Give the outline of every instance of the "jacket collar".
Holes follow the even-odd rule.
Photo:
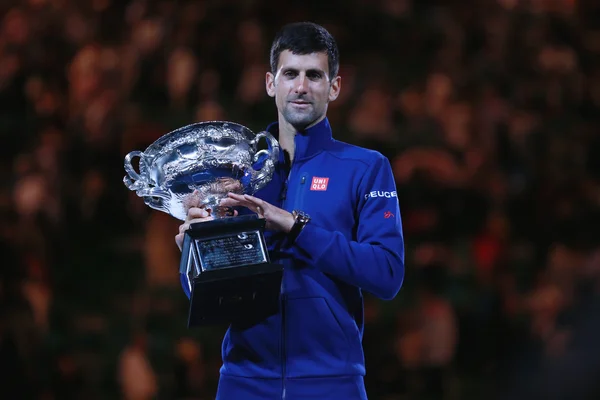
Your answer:
[[[300,160],[309,158],[321,152],[333,143],[332,131],[328,119],[325,118],[317,124],[303,131],[297,132],[295,136],[295,151],[294,160]],[[279,126],[278,122],[274,122],[269,124],[266,130],[278,139],[279,137]]]

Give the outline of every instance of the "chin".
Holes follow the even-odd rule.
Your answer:
[[[290,121],[292,125],[298,131],[302,131],[311,126],[314,122],[314,120],[307,121],[303,120],[304,121]]]
[[[314,116],[310,115],[289,115],[289,114],[285,116],[287,121],[298,130],[304,129],[314,123],[315,119]]]

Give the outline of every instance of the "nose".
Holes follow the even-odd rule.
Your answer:
[[[306,75],[302,74],[298,75],[297,80],[295,87],[295,92],[299,94],[306,94],[307,92],[307,79]]]

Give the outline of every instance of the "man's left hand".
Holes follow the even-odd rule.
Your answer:
[[[229,193],[227,198],[221,201],[221,205],[230,207],[243,206],[248,208],[257,214],[260,218],[264,218],[266,221],[266,229],[289,233],[295,223],[293,215],[289,212],[260,199],[250,195],[241,195],[233,193]]]

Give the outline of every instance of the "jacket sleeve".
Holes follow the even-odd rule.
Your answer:
[[[350,242],[341,232],[329,231],[319,226],[317,222],[310,221],[300,233],[291,248],[294,257],[310,265],[314,265],[323,272],[336,277],[347,283],[360,288],[382,299],[388,300],[394,298],[402,286],[404,275],[404,244],[400,211],[395,182],[390,163],[382,154],[366,171],[359,185],[357,205],[357,227],[355,235]]]

